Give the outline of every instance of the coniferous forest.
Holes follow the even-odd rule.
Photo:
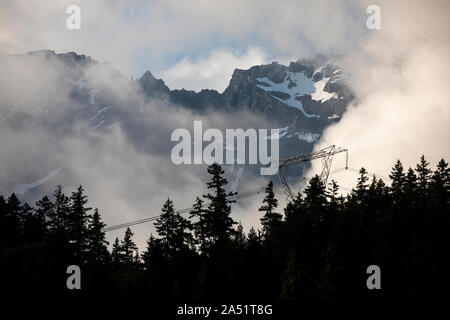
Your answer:
[[[437,297],[447,286],[450,219],[450,169],[443,159],[433,171],[423,156],[415,169],[405,169],[400,161],[396,162],[390,174],[390,186],[383,180],[369,177],[365,169],[361,168],[356,185],[348,195],[341,196],[335,180],[327,188],[317,176],[311,179],[306,188],[283,208],[279,207],[271,182],[266,186],[264,199],[257,214],[261,221],[261,228],[252,228],[247,233],[231,216],[235,193],[229,192],[223,169],[217,163],[208,167],[207,194],[193,199],[193,209],[187,214],[177,214],[173,199],[167,199],[155,224],[157,234],[149,236],[146,249],[139,253],[130,228],[125,230],[122,239],[116,238],[109,252],[100,211],[89,207],[88,196],[80,185],[70,196],[59,185],[52,195],[45,196],[33,206],[22,202],[13,194],[8,197],[0,196],[0,270],[3,290],[13,299],[25,300],[29,298],[53,301],[59,299],[102,300],[227,301],[231,300],[272,301],[285,300],[328,301],[380,299],[385,300],[417,300]],[[381,269],[381,290],[368,290],[366,268],[375,264]],[[79,265],[81,270],[81,290],[67,290],[68,265]]]

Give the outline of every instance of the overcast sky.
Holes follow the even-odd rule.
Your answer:
[[[110,62],[125,75],[139,77],[147,70],[151,70],[154,75],[163,78],[171,88],[185,88],[197,90],[204,88],[223,90],[227,84],[234,68],[244,68],[273,61],[286,62],[318,53],[327,54],[343,53],[358,45],[360,39],[366,37],[366,5],[357,0],[341,1],[308,1],[298,0],[288,1],[254,0],[207,1],[141,0],[122,1],[100,0],[63,1],[47,0],[0,0],[0,53],[22,53],[32,50],[50,49],[60,52],[74,51],[91,56],[95,59]],[[66,25],[67,15],[66,8],[73,3],[81,8],[81,30],[67,30]]]

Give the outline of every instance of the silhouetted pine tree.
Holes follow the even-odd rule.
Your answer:
[[[263,201],[263,205],[259,208],[259,211],[264,213],[264,215],[261,219],[261,223],[263,227],[263,230],[266,235],[269,235],[274,232],[278,231],[281,223],[282,215],[276,212],[275,211],[278,205],[278,201],[275,197],[275,194],[273,190],[273,183],[274,182],[270,181],[265,190],[266,195]]]
[[[290,199],[287,204],[284,210],[287,223],[287,225],[294,225],[295,223],[294,221],[297,217],[297,212],[302,208],[303,204],[302,193],[298,192],[293,199]]]
[[[166,266],[166,260],[164,247],[161,239],[156,238],[151,235],[147,241],[147,246],[145,251],[143,252],[142,257],[145,269],[153,272],[157,269],[161,268],[162,266]]]
[[[356,188],[352,193],[353,198],[359,203],[363,203],[367,195],[367,191],[369,178],[367,176],[367,172],[365,168],[361,168],[359,172],[359,175]]]
[[[433,196],[433,204],[435,208],[440,209],[444,208],[448,206],[450,201],[450,169],[445,161],[441,159],[437,166],[436,170],[433,174],[431,184],[431,189]]]
[[[296,196],[287,203],[285,210],[285,223],[283,231],[286,243],[283,245],[292,249],[298,246],[305,241],[311,241],[306,239],[311,236],[310,235],[305,228],[310,224],[308,218],[306,206],[302,197],[302,195],[299,191]],[[283,252],[283,254],[287,255],[287,252]]]
[[[224,187],[228,182],[223,176],[224,172],[219,164],[214,163],[208,167],[208,173],[212,176],[210,182],[207,183],[207,187],[213,192],[203,196],[210,201],[204,215],[206,220],[207,226],[206,234],[209,242],[213,244],[218,243],[223,244],[229,242],[234,231],[233,226],[236,222],[230,217],[231,211],[231,204],[236,201],[232,198],[238,193],[234,192],[229,192],[227,193]]]
[[[88,222],[91,217],[89,212],[92,208],[86,206],[88,201],[82,186],[79,186],[76,191],[72,193],[69,212],[67,217],[70,242],[70,246],[72,249],[76,260],[80,263],[84,263],[86,258],[86,251],[89,232],[88,231]]]
[[[36,202],[35,211],[35,213],[39,222],[39,224],[41,228],[40,232],[42,241],[46,240],[47,234],[47,230],[49,223],[50,218],[53,214],[54,217],[54,203],[46,196],[45,195],[42,199]]]
[[[133,260],[133,264],[136,268],[140,268],[142,262],[141,257],[137,248],[136,247],[134,256]]]
[[[261,243],[261,239],[260,237],[254,228],[255,227],[251,227],[248,234],[247,247],[249,251],[254,251],[259,250]]]
[[[163,206],[161,214],[156,221],[155,226],[157,232],[166,248],[168,257],[172,257],[179,251],[186,247],[191,241],[191,235],[188,231],[190,227],[190,223],[177,212],[175,212],[172,200],[168,199]]]
[[[331,185],[328,189],[328,195],[331,203],[336,204],[338,201],[339,195],[338,197],[339,187],[338,183],[334,180],[331,181]]]
[[[121,256],[120,254],[120,260],[125,267],[130,267],[134,266],[135,259],[134,255],[135,251],[136,253],[137,247],[132,238],[134,234],[129,227],[128,227],[125,232],[124,238],[121,242],[120,247]]]
[[[394,195],[394,200],[400,200],[399,198],[400,196],[403,192],[405,187],[406,179],[406,175],[405,175],[403,166],[400,160],[397,160],[397,161],[393,168],[389,177],[392,181],[391,184],[391,188],[392,192]]]
[[[409,168],[406,175],[405,188],[405,193],[410,194],[415,196],[415,195],[417,191],[417,177],[413,169]]]
[[[233,236],[233,242],[235,246],[235,247],[238,251],[240,250],[244,250],[246,246],[246,236],[243,230],[243,226],[241,222],[239,222],[236,231]]]
[[[309,181],[309,185],[306,187],[304,192],[306,196],[304,202],[307,207],[311,210],[314,210],[319,212],[325,209],[327,203],[326,196],[325,186],[318,175],[316,175]]]
[[[190,213],[189,219],[195,219],[192,223],[192,229],[194,233],[196,243],[199,247],[200,253],[204,253],[204,252],[207,247],[207,236],[206,232],[208,227],[207,222],[205,215],[205,211],[203,207],[203,200],[196,196],[196,200]]]
[[[108,243],[105,238],[105,233],[103,230],[106,225],[102,222],[97,208],[95,210],[91,220],[89,222],[88,227],[87,242],[86,247],[88,263],[91,266],[101,266],[106,265],[109,261],[109,253],[107,249]]]
[[[68,223],[68,217],[70,208],[69,205],[70,201],[68,197],[63,193],[63,188],[59,185],[58,185],[53,195],[54,197],[54,203],[53,210],[50,210],[47,215],[48,220],[47,224],[48,226],[48,230],[46,240],[47,244],[56,249],[60,251],[61,254],[68,249],[69,242]]]
[[[69,204],[70,200],[63,192],[63,188],[59,185],[58,185],[53,195],[55,199],[54,202],[54,210],[49,212],[48,219],[49,217],[49,227],[51,230],[63,228],[63,229],[67,227],[67,217],[69,213]]]
[[[429,164],[425,159],[424,154],[423,156],[422,154],[419,165],[418,163],[416,168],[417,176],[417,182],[418,192],[419,196],[423,199],[426,198],[430,181],[431,177],[431,171],[428,166],[429,166]]]
[[[318,175],[317,175],[310,180],[308,186],[304,189],[305,196],[304,203],[307,210],[306,219],[310,225],[311,231],[313,233],[322,233],[326,234],[328,232],[329,222],[328,207],[327,196],[325,186]],[[315,239],[311,239],[313,244]]]
[[[118,238],[116,237],[112,247],[111,258],[112,263],[115,268],[119,267],[122,262],[122,251],[120,243]]]
[[[433,183],[439,187],[440,188],[442,188],[441,192],[449,191],[450,187],[450,168],[448,167],[448,163],[445,162],[444,159],[441,159],[438,164],[436,170],[433,175]]]
[[[304,201],[304,208],[302,213],[300,213],[299,231],[303,233],[294,246],[295,250],[292,257],[287,260],[286,272],[289,272],[290,262],[296,264],[301,262],[302,272],[306,272],[309,276],[308,283],[302,283],[302,290],[306,290],[312,294],[314,291],[314,282],[317,281],[320,275],[320,270],[324,267],[320,258],[320,254],[326,247],[328,243],[328,239],[330,232],[330,219],[328,209],[327,195],[325,186],[319,176],[317,175],[310,180],[308,185],[304,191],[305,196]]]

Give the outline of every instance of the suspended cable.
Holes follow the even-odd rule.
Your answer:
[[[158,215],[153,216],[129,222],[111,226],[103,229],[103,231],[107,232],[116,230],[140,224],[149,222],[154,221],[160,216]],[[252,191],[248,191],[243,193],[238,196],[234,196],[229,199],[231,200],[237,200],[246,198],[255,195],[259,194],[265,190],[265,186]],[[352,172],[359,173],[358,169],[348,167],[344,167],[332,171],[328,174],[334,174],[342,172],[348,170]],[[191,205],[191,207],[180,209],[175,211],[175,213],[182,214],[190,211],[194,208]],[[293,185],[298,184],[312,178],[313,177],[303,177],[291,183]],[[339,186],[338,188],[349,192],[353,190],[347,187]],[[275,191],[284,187],[280,184],[273,187]],[[206,208],[210,203],[204,203],[201,208]],[[381,175],[375,174],[373,175],[385,178],[387,178]],[[372,173],[368,172],[367,173],[372,175]]]

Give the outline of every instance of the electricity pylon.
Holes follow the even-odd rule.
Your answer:
[[[285,159],[280,159],[279,163],[278,174],[279,180],[288,198],[294,198],[294,195],[288,183],[288,167],[291,165],[317,159],[322,159],[322,171],[320,175],[321,180],[326,186],[334,154],[346,152],[346,164],[345,168],[347,169],[348,165],[348,150],[343,148],[337,147],[333,145],[317,151],[307,154],[297,156]]]

